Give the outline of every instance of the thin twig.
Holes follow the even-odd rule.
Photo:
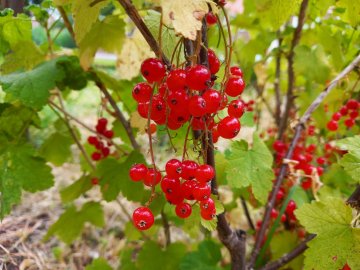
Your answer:
[[[291,251],[288,253],[283,255],[282,257],[275,261],[269,263],[264,266],[265,267],[260,268],[260,270],[275,270],[280,269],[280,268],[299,256],[300,255],[308,248],[307,243],[313,239],[317,235],[312,234],[307,237],[307,238]]]
[[[170,227],[167,216],[162,209],[161,213],[161,217],[163,224],[164,231],[166,242],[165,241],[165,246],[168,247],[171,243],[171,238]]]
[[[299,140],[301,136],[302,131],[305,130],[305,126],[311,115],[315,110],[323,101],[329,93],[337,84],[341,80],[350,72],[360,63],[360,55],[358,55],[347,67],[332,80],[310,105],[305,112],[298,122],[295,127],[295,133],[288,150],[284,159],[291,159],[296,145]],[[261,244],[263,240],[268,226],[270,221],[270,216],[271,210],[274,206],[276,199],[276,195],[280,189],[284,179],[287,172],[288,164],[284,162],[281,167],[277,178],[266,205],[266,208],[262,222],[256,241],[253,252],[252,252],[249,264],[249,269],[252,269],[260,250]]]
[[[251,217],[250,212],[248,208],[247,204],[244,198],[243,197],[239,198],[241,199],[241,203],[245,213],[248,223],[250,228],[255,231],[255,227]]]
[[[274,82],[275,100],[275,106],[276,104],[275,113],[275,120],[278,127],[279,127],[280,123],[281,107],[282,104],[281,99],[281,91],[280,87],[281,75],[281,57],[282,53],[281,50],[282,38],[278,37],[278,51],[276,55],[276,59],[275,78]]]
[[[75,41],[75,34],[72,26],[70,21],[69,20],[69,19],[63,7],[62,6],[58,6],[57,8],[63,20],[65,26],[70,34]]]
[[[253,85],[258,95],[258,96],[261,100],[265,106],[272,117],[276,120],[275,114],[272,109],[270,105],[266,99],[265,99],[263,95],[263,90],[262,92],[259,88],[259,86],[256,81]]]
[[[289,113],[293,106],[294,102],[294,93],[295,79],[294,64],[295,48],[298,44],[301,36],[301,34],[306,17],[306,12],[309,0],[303,0],[301,4],[300,10],[298,18],[298,24],[295,30],[291,44],[290,50],[287,58],[288,60],[288,86],[284,111],[282,115],[279,127],[278,139],[282,139],[284,133],[287,127],[288,121]]]

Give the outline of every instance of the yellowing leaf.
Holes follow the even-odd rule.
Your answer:
[[[201,30],[202,20],[205,15],[208,11],[208,6],[206,0],[191,0],[187,1],[171,0],[162,0],[163,15],[163,19],[165,24],[172,24],[176,32],[189,39],[194,40],[196,39],[197,31]]]
[[[53,0],[53,4],[56,6],[61,6],[71,3],[72,0]]]
[[[145,132],[147,128],[147,119],[141,117],[137,111],[135,111],[131,114],[130,119],[130,121],[131,127],[136,128],[138,128],[141,134]]]

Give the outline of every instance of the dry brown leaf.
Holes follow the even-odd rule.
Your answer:
[[[130,119],[130,123],[133,128],[137,128],[139,129],[139,133],[142,134],[146,132],[147,124],[147,119],[142,118],[137,111],[133,111],[135,112],[131,113]]]

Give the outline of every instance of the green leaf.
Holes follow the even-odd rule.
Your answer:
[[[94,260],[90,265],[86,266],[85,270],[112,270],[112,268],[104,258],[98,258]]]
[[[358,135],[356,136],[350,137],[339,140],[336,143],[337,146],[344,150],[350,151],[350,153],[352,153],[360,151],[360,135]]]
[[[44,239],[47,241],[51,236],[56,235],[59,239],[68,244],[75,240],[81,233],[86,222],[88,222],[98,227],[102,227],[104,224],[104,215],[103,210],[100,204],[96,202],[89,202],[85,204],[78,212],[74,206],[69,207],[49,229]]]
[[[82,66],[86,69],[90,66],[97,50],[102,49],[107,52],[120,52],[123,41],[125,37],[125,24],[123,20],[119,16],[111,15],[112,16],[107,16],[104,20],[96,22],[88,33],[84,37],[79,44],[80,56],[80,61]]]
[[[221,252],[218,244],[216,244],[210,240],[205,240],[199,244],[198,251],[192,252],[187,254],[182,260],[179,269],[182,270],[192,269],[193,270],[220,270],[221,268],[217,266],[218,263],[221,259]]]
[[[59,132],[54,132],[56,133],[51,134],[44,142],[42,146],[41,145],[40,153],[46,160],[52,163],[57,166],[61,166],[62,165],[68,160],[72,153],[70,148],[73,143],[73,138],[69,135],[65,135]]]
[[[238,188],[247,187],[251,185],[255,198],[261,202],[265,203],[272,186],[272,181],[274,177],[272,166],[273,158],[271,153],[263,141],[259,138],[258,134],[254,134],[252,147],[250,150],[246,141],[234,142],[232,145],[228,158],[229,162],[226,171],[226,177],[229,185],[233,188]]]
[[[305,251],[305,270],[309,269],[330,270],[336,270],[341,269],[347,262],[351,269],[360,269],[360,263],[359,259],[360,249],[360,228],[353,228],[351,224],[353,218],[351,207],[347,206],[340,198],[328,198],[322,202],[313,202],[310,204],[305,204],[295,212],[296,216],[308,232],[316,234],[316,238],[308,243],[309,249]]]
[[[129,200],[141,202],[145,196],[145,195],[149,193],[144,190],[142,182],[135,182],[130,179],[129,174],[129,170],[133,164],[138,163],[145,163],[144,157],[138,152],[134,151],[128,157],[124,162],[120,162],[114,159],[110,158],[105,159],[98,163],[97,170],[97,174],[100,180],[101,189],[103,196],[106,201],[111,201],[116,199],[120,192]]]
[[[358,135],[356,136],[347,138],[337,141],[337,145],[341,148],[348,151],[348,153],[343,156],[339,163],[344,169],[355,181],[359,183],[360,181],[360,136]]]
[[[360,23],[360,0],[339,0],[338,3],[339,6],[342,7],[346,8],[346,11],[343,17],[345,16],[353,27],[356,28]]]
[[[18,203],[21,197],[21,189],[32,192],[43,190],[50,188],[53,184],[53,177],[51,173],[51,168],[47,165],[43,159],[36,156],[35,151],[30,145],[23,144],[21,145],[9,145],[0,152],[0,193],[1,191],[0,200],[0,219],[6,214],[10,212],[10,209],[13,204]]]
[[[73,201],[83,194],[87,191],[91,189],[92,185],[91,181],[91,177],[88,175],[84,176],[83,176],[79,179],[73,183],[71,185],[60,191],[61,199],[63,203],[68,203]]]
[[[74,56],[70,56],[68,57],[59,58],[59,59],[56,64],[58,69],[63,71],[64,75],[64,78],[60,81],[57,82],[57,87],[61,90],[65,90],[67,87],[74,90],[80,90],[86,87],[87,83],[87,75],[80,65],[79,58],[78,58]]]
[[[48,99],[50,95],[49,90],[53,89],[56,85],[55,81],[62,79],[63,73],[56,68],[56,63],[57,59],[43,63],[30,71],[29,71],[2,76],[0,76],[0,84],[5,92],[10,95],[11,98],[20,100],[23,104],[29,107],[36,109],[40,109],[46,104]]]
[[[137,259],[136,264],[139,269],[146,270],[159,270],[157,269],[169,270],[178,269],[179,264],[181,259],[186,253],[186,248],[184,244],[180,243],[173,243],[164,250],[162,250],[160,246],[156,243],[151,241],[147,241],[142,247],[141,251],[140,251]]]

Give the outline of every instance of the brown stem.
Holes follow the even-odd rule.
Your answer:
[[[360,210],[360,185],[358,185],[354,192],[351,195],[347,201],[347,205],[348,204],[353,208]]]
[[[272,117],[276,120],[275,114],[272,109],[270,105],[266,99],[265,99],[263,95],[263,91],[259,88],[259,86],[256,81],[253,85],[258,95],[258,96],[261,100],[265,106]]]
[[[142,34],[148,44],[158,57],[162,59],[162,61],[166,64],[169,69],[171,68],[171,63],[163,53],[158,43],[142,19],[140,15],[135,7],[131,2],[130,0],[118,0],[118,1],[125,10],[127,14],[131,19]]]
[[[239,198],[241,199],[241,203],[245,213],[248,223],[250,228],[255,231],[255,227],[251,217],[250,212],[248,208],[247,204],[244,198],[243,197]]]
[[[118,107],[115,101],[112,97],[103,83],[97,78],[96,79],[96,84],[101,91],[105,96],[114,110],[116,118],[117,118],[124,127],[127,134],[130,140],[132,146],[135,150],[139,150],[141,148],[140,147],[136,140],[131,127],[130,123],[128,122],[123,114]]]
[[[275,112],[275,120],[278,127],[279,127],[280,123],[281,105],[281,91],[280,87],[281,75],[281,49],[280,49],[282,42],[282,38],[279,38],[278,41],[278,47],[279,51],[277,52],[276,59],[275,78],[274,84],[275,96],[276,107]]]
[[[165,241],[165,246],[168,247],[171,243],[171,238],[170,227],[167,216],[166,215],[163,210],[162,212],[161,210],[161,217],[163,224],[164,231],[166,242]]]
[[[305,23],[306,11],[308,4],[309,0],[303,0],[301,4],[300,11],[298,18],[298,24],[293,36],[289,53],[287,58],[288,62],[288,87],[287,91],[285,107],[280,123],[279,128],[278,139],[282,139],[284,133],[287,127],[289,114],[293,106],[295,97],[294,98],[295,75],[294,70],[294,66],[293,68],[294,62],[295,48],[299,42],[304,23]]]
[[[260,270],[275,270],[280,269],[280,268],[299,256],[300,255],[308,248],[307,243],[313,239],[317,235],[312,234],[307,237],[307,238],[291,251],[288,253],[283,255],[282,257],[275,261],[269,263],[264,266],[265,267],[260,268]]]
[[[296,145],[300,138],[302,132],[305,128],[305,125],[309,119],[311,115],[315,110],[322,102],[329,93],[337,84],[341,80],[350,72],[360,63],[360,55],[358,55],[347,67],[332,80],[311,104],[307,109],[296,125],[295,128],[295,133],[285,157],[285,159],[291,159]],[[262,222],[255,244],[249,263],[249,268],[252,268],[259,253],[262,241],[263,241],[266,231],[270,221],[270,216],[271,210],[274,206],[276,199],[276,195],[280,189],[286,174],[288,165],[284,163],[281,167],[279,173],[272,190],[267,203],[266,208]]]
[[[66,12],[62,6],[58,6],[57,8],[63,20],[65,26],[70,34],[75,41],[75,34],[72,26],[66,13]]]

